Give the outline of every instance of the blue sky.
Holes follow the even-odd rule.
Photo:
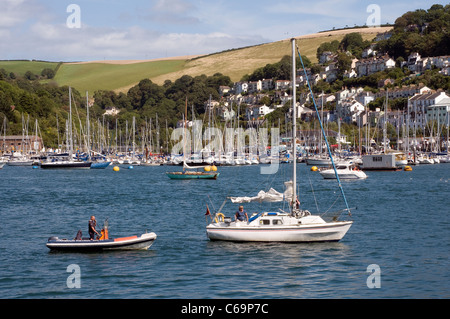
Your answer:
[[[0,59],[34,59],[54,61],[73,61],[148,59],[212,53],[224,50],[279,40],[347,26],[364,25],[372,12],[367,10],[369,5],[374,4],[379,8],[381,23],[392,23],[405,12],[420,9],[428,9],[433,4],[448,4],[448,1],[386,0],[317,0],[313,1],[295,0],[276,1],[272,0],[245,1],[231,0],[127,0],[0,0]],[[70,4],[76,4],[79,8],[80,15],[70,22],[80,21],[79,27],[68,27],[67,21],[75,12],[66,10]]]

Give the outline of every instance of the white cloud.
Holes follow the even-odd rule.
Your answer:
[[[192,25],[197,24],[200,22],[198,18],[192,15],[199,11],[197,7],[191,3],[187,1],[181,0],[158,0],[156,4],[142,13],[138,14],[139,17],[150,22],[157,22],[166,25],[176,24],[177,25]]]
[[[134,0],[127,4],[121,1],[80,0],[74,1],[81,6],[81,28],[69,29],[65,23],[68,16],[66,5],[56,0],[0,0],[0,59],[15,59],[20,58],[62,61],[113,59],[139,59],[198,54],[207,54],[229,49],[263,43],[316,32],[327,29],[364,24],[369,14],[365,10],[372,1],[348,0],[317,0],[313,2],[300,0],[288,0],[281,2],[270,0],[249,1],[227,0],[208,1],[204,0]],[[397,2],[381,3],[381,22],[395,22],[387,18],[399,11],[399,15],[416,8],[408,9],[416,0],[411,0],[411,4],[402,2],[403,8]],[[98,9],[110,5],[108,10]]]
[[[214,53],[220,51],[263,42],[259,37],[234,36],[230,34],[221,32],[213,32],[205,34],[197,33],[161,33],[135,26],[131,27],[118,29],[109,27],[96,27],[85,25],[78,29],[70,29],[64,24],[52,24],[37,22],[31,26],[28,32],[7,45],[7,51],[12,52],[21,52],[20,56],[13,57],[0,55],[0,59],[9,58],[16,58],[37,59],[57,61],[82,61],[108,59],[147,59],[163,57]]]

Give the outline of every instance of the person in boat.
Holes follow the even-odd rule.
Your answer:
[[[96,221],[95,216],[91,216],[91,217],[88,224],[88,230],[90,238],[90,240],[96,239],[95,238],[95,234],[98,234],[96,235],[101,236],[96,229],[97,222]]]
[[[245,213],[244,208],[243,206],[239,206],[239,210],[236,212],[235,216],[236,222],[237,220],[242,221],[246,220],[248,223],[248,216],[246,212]]]

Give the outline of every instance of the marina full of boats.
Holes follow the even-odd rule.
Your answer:
[[[116,127],[115,146],[108,145],[104,130],[99,123],[97,135],[98,142],[94,143],[94,135],[90,133],[89,108],[87,108],[86,126],[80,124],[79,133],[72,125],[72,99],[69,99],[69,118],[66,122],[65,144],[58,140],[61,149],[47,149],[38,143],[38,124],[36,119],[35,136],[28,136],[28,131],[24,127],[20,148],[5,150],[5,122],[3,130],[3,146],[0,161],[0,169],[5,166],[31,166],[35,168],[50,169],[104,169],[111,165],[142,166],[157,166],[162,165],[181,166],[183,170],[190,169],[199,176],[199,170],[209,168],[208,177],[216,176],[214,168],[221,166],[232,166],[282,163],[303,162],[308,165],[322,167],[332,167],[331,154],[336,164],[349,165],[360,170],[396,170],[408,165],[450,163],[449,140],[436,144],[435,152],[419,152],[417,139],[404,138],[398,142],[405,148],[395,150],[390,148],[385,129],[383,139],[378,146],[372,139],[370,146],[366,145],[365,150],[370,151],[364,153],[361,147],[342,149],[341,144],[327,152],[322,151],[326,133],[315,146],[307,145],[307,140],[316,140],[316,135],[311,139],[306,136],[304,131],[296,129],[295,152],[293,148],[292,138],[278,139],[271,136],[271,146],[268,142],[267,128],[250,128],[246,130],[235,126],[214,139],[214,143],[203,145],[207,141],[213,140],[206,132],[217,130],[209,122],[207,127],[194,127],[198,121],[192,120],[194,126],[188,129],[188,121],[184,119],[181,130],[183,146],[172,154],[169,154],[169,141],[166,141],[167,149],[163,153],[163,147],[153,138],[151,120],[148,133],[137,134],[134,116],[129,134],[127,121],[125,142],[119,146]],[[180,179],[180,172],[168,172],[168,176],[175,179]],[[446,151],[439,151],[442,144]],[[189,178],[195,174],[184,174]],[[177,136],[170,138],[176,142]],[[246,144],[246,135],[250,141]],[[299,140],[299,134],[304,138]],[[71,87],[68,94],[71,96]],[[186,137],[193,136],[192,140]],[[136,144],[136,139],[141,142]]]
[[[119,154],[105,155],[88,158],[85,153],[75,154],[70,158],[68,153],[43,153],[38,156],[31,154],[16,153],[4,153],[0,160],[0,168],[7,166],[30,166],[36,168],[48,169],[53,167],[68,168],[89,168],[94,169],[117,165],[126,166],[178,166],[183,167],[183,162],[179,156],[175,155],[156,154],[149,158],[142,154],[131,156],[127,154]],[[350,153],[340,154],[336,153],[332,155],[336,164],[351,165],[361,170],[390,170],[401,169],[407,165],[425,165],[445,163],[450,163],[450,156],[445,153],[429,153],[407,154],[397,151],[392,151],[387,153],[375,153],[362,155]],[[232,153],[227,155],[202,157],[194,154],[184,162],[189,168],[197,168],[227,166],[234,166],[268,164],[276,162],[283,164],[292,162],[293,158],[288,151],[288,157],[284,153],[277,156],[259,156],[255,155],[238,157]],[[305,163],[310,166],[327,167],[332,167],[331,159],[326,155],[319,156],[297,153],[296,163]]]

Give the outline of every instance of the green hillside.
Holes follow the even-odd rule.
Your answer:
[[[24,76],[27,71],[31,71],[33,74],[40,75],[42,71],[47,68],[54,70],[56,70],[59,63],[57,62],[34,61],[24,60],[5,60],[0,62],[0,69],[5,69],[8,73],[12,72],[20,76]]]
[[[152,78],[177,71],[184,68],[186,62],[183,60],[168,60],[164,61],[157,61],[127,64],[91,63],[82,63],[78,64],[66,63],[62,64],[53,80],[60,85],[68,85],[75,88],[84,95],[86,91],[93,92],[100,90],[117,90],[121,88],[130,86],[145,78]]]
[[[231,50],[190,59],[174,59],[147,61],[136,61],[132,63],[125,61],[112,61],[73,63],[63,63],[32,61],[0,61],[0,68],[23,76],[27,70],[39,76],[44,68],[50,68],[57,71],[55,77],[50,80],[43,78],[42,82],[54,82],[60,86],[67,85],[72,86],[83,95],[88,91],[92,94],[98,90],[107,90],[125,93],[143,79],[149,79],[160,86],[167,80],[175,81],[184,75],[197,76],[203,74],[209,76],[219,73],[229,76],[232,81],[239,81],[244,75],[249,74],[258,68],[278,62],[283,56],[291,54],[290,41],[287,39],[275,42]],[[302,54],[310,59],[313,63],[317,62],[316,53],[321,43],[336,40],[341,41],[346,33],[360,32],[365,40],[371,40],[379,33],[387,31],[391,27],[348,29],[329,31],[298,37],[298,44]]]

